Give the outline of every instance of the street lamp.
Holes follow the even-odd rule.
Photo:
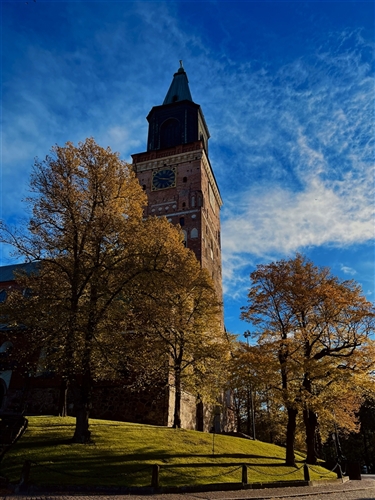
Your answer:
[[[254,403],[252,387],[252,385],[249,381],[250,397],[251,413],[252,425],[253,435],[253,439],[256,440],[255,420]],[[249,338],[251,334],[249,330],[244,333],[244,337],[246,338],[247,343],[247,347],[249,347]],[[249,377],[250,375],[250,370],[248,373]]]

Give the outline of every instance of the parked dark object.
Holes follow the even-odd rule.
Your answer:
[[[360,464],[357,462],[347,462],[346,467],[346,475],[348,475],[350,480],[361,480],[361,471]]]
[[[25,417],[18,415],[9,415],[0,417],[0,462],[1,462],[5,454],[22,435],[25,431],[28,425],[28,421]]]

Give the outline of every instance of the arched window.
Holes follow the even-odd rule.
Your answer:
[[[197,238],[198,236],[198,230],[195,228],[194,227],[191,231],[191,238]]]
[[[187,232],[184,230],[182,231],[183,235],[183,239],[184,237],[183,243],[186,248],[187,244]]]
[[[160,148],[167,148],[175,146],[181,143],[181,131],[180,122],[176,119],[172,118],[167,120],[161,125],[160,130]]]

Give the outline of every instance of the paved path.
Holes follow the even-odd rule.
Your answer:
[[[246,500],[244,499],[272,500],[375,500],[375,481],[368,479],[360,481],[349,481],[345,483],[331,484],[309,487],[297,487],[249,490],[230,491],[222,492],[209,492],[178,494],[130,495],[87,493],[59,493],[20,495],[0,494],[0,500],[91,500],[95,496],[96,500]]]

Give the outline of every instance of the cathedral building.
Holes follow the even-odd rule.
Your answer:
[[[180,225],[183,232],[185,245],[193,251],[203,268],[207,269],[213,278],[219,300],[222,300],[222,282],[220,228],[220,211],[222,201],[216,180],[208,157],[208,142],[210,135],[201,107],[192,100],[187,75],[180,61],[180,67],[173,77],[172,82],[162,105],[154,106],[147,117],[149,125],[147,144],[147,151],[132,155],[134,170],[148,198],[148,204],[145,210],[145,216],[166,216],[171,223]]]

